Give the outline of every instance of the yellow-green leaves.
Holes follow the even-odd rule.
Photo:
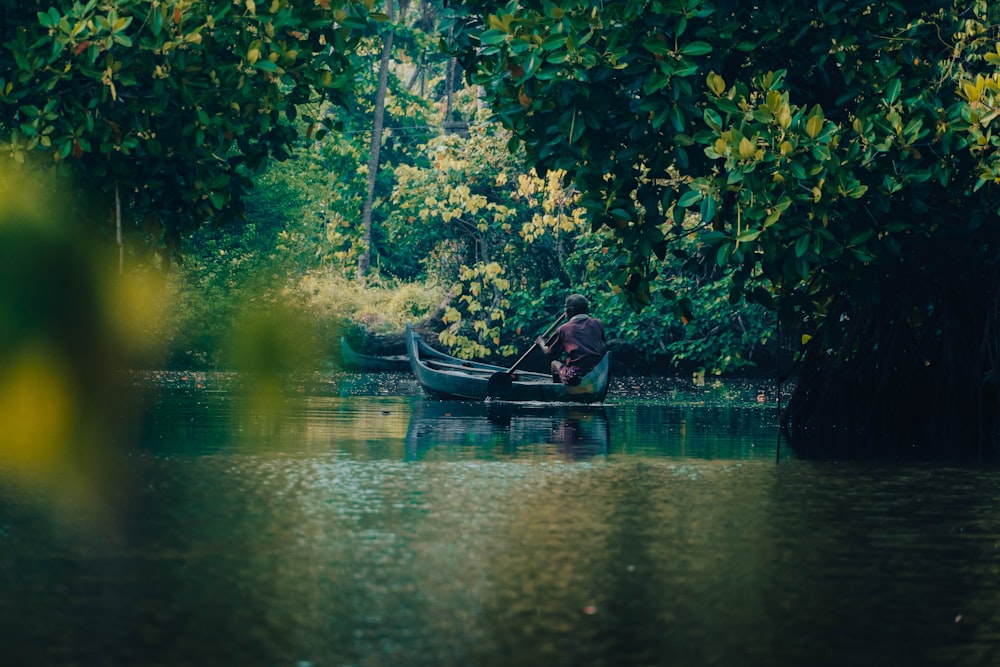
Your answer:
[[[985,78],[980,74],[975,80],[970,81],[966,80],[961,83],[960,89],[963,96],[970,105],[974,105],[978,104],[985,90]]]
[[[782,93],[776,90],[767,90],[765,98],[765,107],[775,122],[784,130],[788,130],[792,122],[792,117],[791,108],[788,102],[787,93]]]
[[[726,86],[724,78],[714,72],[710,72],[707,77],[707,84],[710,90],[717,96],[721,96],[725,90]]]
[[[460,358],[484,358],[490,354],[491,348],[499,344],[501,328],[505,320],[505,310],[511,306],[508,297],[511,287],[510,281],[504,278],[504,269],[498,262],[478,262],[471,266],[464,265],[460,268],[459,277],[461,282],[456,290],[458,294],[458,306],[449,308],[442,319],[448,326],[439,336],[439,340],[453,350]],[[500,349],[501,354],[509,353],[509,349]]]
[[[806,132],[810,139],[816,139],[822,130],[825,122],[821,110],[817,109],[808,119],[806,125]]]
[[[514,14],[506,14],[501,17],[491,13],[486,19],[491,30],[496,30],[507,33],[511,33],[511,25],[514,18]]]

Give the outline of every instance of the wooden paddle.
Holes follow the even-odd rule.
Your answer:
[[[512,376],[514,372],[537,346],[537,337],[526,352],[507,370],[494,373],[489,379],[487,386],[487,397],[500,397],[502,393],[509,389],[513,381]],[[564,311],[541,336],[541,338],[547,339],[550,334],[566,317],[566,313]]]

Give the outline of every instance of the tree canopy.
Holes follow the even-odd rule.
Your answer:
[[[205,220],[223,220],[241,214],[243,198],[254,174],[269,157],[285,158],[300,126],[310,133],[324,117],[298,118],[300,111],[321,98],[344,104],[352,91],[354,72],[352,49],[369,24],[373,2],[272,0],[255,4],[254,0],[168,1],[151,3],[144,0],[24,2],[5,0],[0,25],[0,148],[18,161],[54,165],[73,179],[90,201],[80,211],[98,213],[105,222],[114,206],[120,206],[156,240],[170,246]]]
[[[802,376],[785,421],[794,435],[836,424],[853,438],[858,432],[893,439],[893,451],[936,449],[943,440],[967,438],[967,443],[942,446],[982,454],[986,442],[997,443],[996,361],[1000,356],[997,323],[998,230],[1000,47],[994,6],[950,0],[789,3],[775,1],[671,0],[492,3],[473,1],[460,4],[469,12],[456,21],[452,43],[498,118],[513,132],[538,170],[560,169],[578,186],[592,226],[610,228],[629,259],[613,279],[640,306],[647,304],[660,263],[682,237],[697,234],[701,250],[686,256],[692,267],[708,262],[731,272],[733,303],[744,297],[774,308],[801,339]]]

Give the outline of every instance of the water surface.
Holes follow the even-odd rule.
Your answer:
[[[515,407],[429,400],[403,375],[351,376],[288,398],[282,411],[265,410],[248,397],[216,387],[210,378],[162,393],[106,482],[99,504],[75,505],[51,485],[0,483],[0,664],[10,665],[731,665],[1000,665],[1000,473],[996,469],[800,461],[779,449],[774,391],[753,383],[698,387],[618,379],[604,406]]]

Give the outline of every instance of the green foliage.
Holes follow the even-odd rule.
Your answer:
[[[457,303],[445,318],[449,327],[442,335],[442,341],[461,356],[511,355],[510,332],[537,315],[541,283],[563,275],[563,260],[572,252],[576,234],[583,229],[573,203],[573,195],[561,187],[557,178],[545,180],[524,172],[519,161],[506,150],[507,136],[496,127],[477,123],[469,128],[469,136],[447,135],[433,139],[425,146],[425,160],[395,169],[399,185],[393,197],[393,213],[385,225],[401,257],[426,257],[424,269],[449,270],[432,276],[437,280],[459,283]]]
[[[239,228],[202,228],[191,237],[191,248],[184,253],[184,262],[169,273],[170,299],[174,306],[165,330],[168,340],[168,366],[184,368],[231,367],[248,358],[231,347],[238,341],[233,335],[234,331],[263,332],[266,316],[285,306],[289,300],[282,297],[285,266],[272,250],[278,230],[264,228],[263,238],[257,237],[257,226],[252,223]],[[306,336],[306,348],[314,346]]]
[[[976,220],[996,207],[994,191],[979,188],[992,179],[992,159],[978,147],[990,144],[984,124],[993,120],[986,102],[978,113],[967,99],[979,100],[988,78],[956,88],[965,67],[975,66],[996,43],[968,31],[967,19],[946,2],[907,3],[881,2],[788,7],[785,3],[704,2],[669,4],[643,2],[580,3],[567,9],[534,4],[485,9],[480,26],[459,36],[476,82],[484,86],[499,119],[513,131],[538,169],[565,169],[583,193],[582,203],[594,225],[610,228],[630,257],[629,270],[618,279],[639,305],[647,303],[655,268],[647,259],[666,256],[665,229],[684,221],[686,209],[698,215],[720,265],[733,266],[736,286],[768,304],[778,295],[783,314],[820,314],[825,293],[846,288],[864,297],[866,273],[856,267],[897,258],[908,235],[949,234],[963,225],[937,225],[937,220]],[[939,35],[946,34],[952,43],[944,47]]]
[[[267,241],[254,233],[255,223],[235,229],[201,229],[194,235],[192,249],[185,253],[185,262],[170,273],[164,301],[172,305],[162,326],[152,335],[163,339],[167,367],[184,369],[223,368],[270,373],[312,370],[339,356],[339,337],[354,325],[371,333],[399,333],[408,322],[420,320],[439,305],[446,290],[433,284],[414,283],[402,284],[374,282],[364,286],[334,270],[305,270],[297,256],[282,250],[279,242]],[[275,227],[270,234],[281,238],[286,231]]]
[[[393,198],[393,215],[385,222],[398,257],[420,258],[427,274],[446,284],[458,283],[458,295],[446,318],[447,328],[441,340],[460,356],[510,356],[518,347],[514,342],[537,333],[561,308],[568,291],[582,291],[592,298],[594,311],[606,320],[609,335],[631,345],[644,360],[661,366],[698,364],[729,373],[753,364],[753,351],[766,343],[773,327],[772,319],[753,306],[730,307],[726,283],[713,274],[688,277],[681,270],[689,255],[699,254],[694,237],[680,240],[688,255],[670,256],[653,282],[651,304],[642,314],[624,307],[612,278],[628,269],[628,256],[619,253],[603,230],[592,232],[583,219],[577,192],[563,186],[560,172],[549,172],[544,179],[527,170],[518,156],[506,150],[510,136],[495,125],[474,124],[467,137],[443,136],[426,143],[424,160],[396,169],[398,187]]]
[[[336,103],[343,103],[351,88],[355,63],[351,51],[367,25],[368,10],[364,4],[335,0],[306,5],[277,0],[257,6],[252,0],[215,0],[206,2],[125,0],[113,3],[63,1],[39,11],[29,3],[7,8],[3,21],[9,37],[0,53],[0,149],[18,161],[46,162],[71,172],[83,190],[96,194],[101,206],[83,210],[102,223],[107,220],[115,192],[121,194],[131,221],[155,220],[162,229],[160,243],[175,248],[181,236],[206,220],[238,217],[253,175],[270,155],[283,160],[297,135],[290,123],[319,90]],[[323,117],[301,118],[306,125],[325,121]]]
[[[314,324],[296,328],[310,357],[324,354],[345,317],[385,332],[427,312],[442,297],[440,285],[462,285],[445,338],[466,356],[507,355],[558,311],[568,289],[586,291],[614,329],[649,358],[725,358],[718,334],[699,346],[675,347],[694,328],[678,325],[684,309],[659,297],[684,291],[666,282],[678,266],[664,266],[648,276],[654,304],[641,316],[622,309],[615,291],[637,255],[618,251],[603,232],[590,233],[577,188],[567,187],[558,169],[534,174],[509,147],[510,134],[476,116],[479,90],[471,86],[447,98],[447,57],[435,50],[433,2],[397,21],[395,62],[389,84],[382,166],[376,188],[374,246],[377,271],[372,294],[348,282],[360,250],[359,214],[364,196],[379,41],[364,32],[371,3],[203,2],[120,3],[0,3],[5,47],[0,50],[0,141],[13,158],[50,166],[79,183],[77,210],[106,228],[116,191],[120,194],[133,253],[150,246],[183,250],[184,264],[166,277],[176,298],[167,328],[171,364],[227,365],[242,357],[231,344],[230,332],[246,328],[263,347],[278,340],[276,330],[258,323],[272,315],[297,321],[284,307],[309,314]],[[442,120],[472,121],[467,134],[438,134]],[[408,303],[386,303],[380,284],[388,294],[420,293]],[[223,220],[244,216],[245,225],[225,227]],[[142,256],[143,263],[166,268],[167,263]],[[137,266],[129,281],[147,269]]]
[[[594,227],[610,229],[627,264],[613,278],[638,307],[650,305],[665,258],[691,233],[699,238],[688,267],[697,271],[710,262],[731,277],[731,302],[743,298],[777,311],[782,322],[805,334],[804,359],[813,365],[790,413],[802,429],[821,423],[908,434],[911,421],[871,413],[871,405],[948,407],[948,428],[989,430],[998,442],[995,373],[996,292],[1000,250],[997,108],[1000,52],[995,3],[950,0],[789,3],[774,1],[698,0],[679,2],[596,0],[563,5],[538,2],[501,4],[471,1],[454,26],[452,44],[502,123],[511,130],[538,172],[563,169],[582,194],[580,203]],[[962,395],[942,390],[961,377]],[[856,379],[875,374],[881,381],[862,387]]]

